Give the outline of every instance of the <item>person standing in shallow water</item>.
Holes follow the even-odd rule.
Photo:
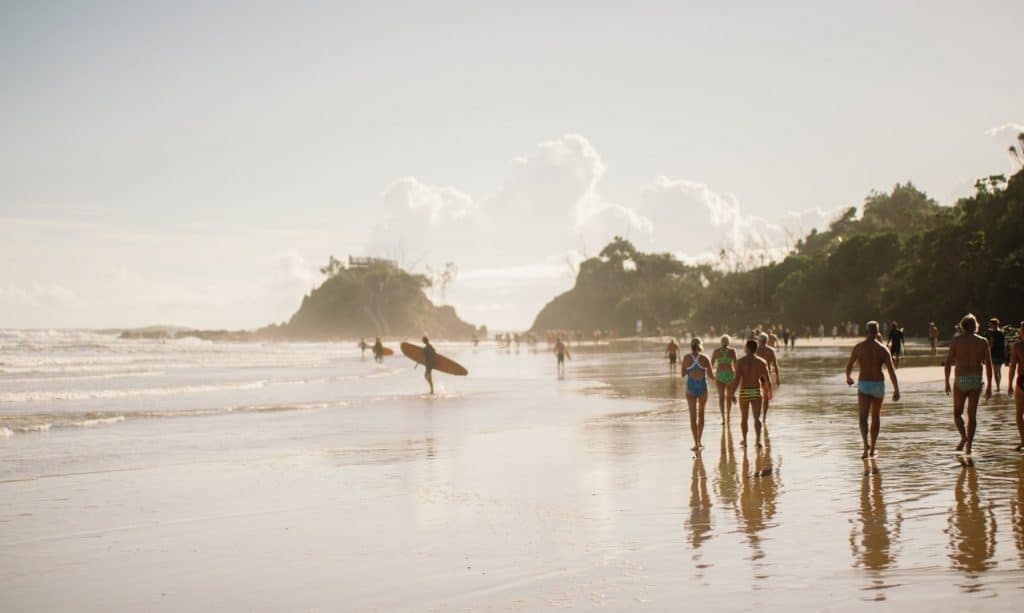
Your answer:
[[[1014,398],[1016,413],[1016,423],[1021,443],[1014,449],[1019,452],[1024,450],[1024,322],[1022,320],[1019,331],[1020,339],[1014,345],[1011,352],[1008,380],[1007,393]],[[1024,498],[1022,498],[1022,504],[1024,504]]]
[[[711,357],[711,361],[715,366],[715,381],[718,394],[718,399],[722,420],[725,421],[733,403],[733,398],[729,391],[729,387],[735,378],[734,364],[737,359],[736,351],[730,346],[731,340],[730,335],[722,335],[721,340],[721,346],[714,351]]]
[[[888,372],[894,389],[892,398],[895,403],[901,398],[892,356],[889,351],[878,339],[879,334],[878,323],[870,320],[866,325],[866,339],[854,346],[846,368],[846,380],[848,385],[855,385],[851,375],[855,363],[860,365],[857,388],[859,426],[864,447],[862,458],[874,457],[878,454],[876,444],[880,429],[880,414],[885,394],[885,381],[882,371],[883,365]],[[869,412],[871,417],[870,432],[870,443],[868,436],[868,420]]]
[[[674,338],[670,338],[665,351],[665,356],[668,360],[669,364],[669,371],[674,375],[676,363],[678,358],[679,346]]]
[[[432,379],[432,371],[435,365],[436,351],[429,341],[428,337],[425,336],[421,338],[424,345],[424,362],[425,372],[424,376],[430,387],[430,394],[434,395],[434,385]]]
[[[565,358],[569,355],[569,351],[561,336],[559,336],[554,346],[554,352],[556,356],[557,368],[557,373],[559,377],[564,376],[565,368]]]
[[[990,353],[992,360],[992,367],[995,383],[996,394],[1000,391],[1001,383],[1001,370],[1002,366],[1006,361],[1006,340],[1005,335],[1000,328],[1000,320],[997,318],[991,318],[989,322],[989,329],[986,335],[990,346]]]
[[[753,340],[747,340],[745,347],[745,356],[736,361],[736,375],[729,389],[730,396],[735,396],[737,388],[740,388],[739,403],[741,414],[742,446],[746,448],[748,427],[748,414],[753,410],[757,446],[761,447],[761,418],[762,398],[771,392],[771,382],[767,363],[764,359],[757,356],[758,342]]]
[[[712,369],[711,363],[708,357],[704,355],[702,341],[698,338],[694,338],[691,342],[691,352],[683,357],[681,365],[682,373],[686,380],[686,397],[689,410],[691,430],[694,440],[694,446],[691,450],[700,451],[703,447],[702,442],[702,436],[704,425],[705,408],[708,394],[707,375]]]
[[[978,322],[973,314],[967,314],[960,322],[961,333],[952,340],[944,365],[945,393],[953,398],[954,421],[961,438],[956,450],[971,454],[976,428],[977,407],[984,383],[986,400],[991,398],[992,364],[988,341],[978,334]],[[955,381],[952,388],[949,379],[951,370],[955,364]],[[963,414],[966,403],[968,421],[965,428]],[[983,366],[985,375],[984,380],[982,372]]]
[[[782,385],[776,351],[771,344],[770,338],[767,334],[761,333],[758,338],[757,356],[763,359],[768,365],[769,372],[774,371],[774,386]],[[768,394],[762,399],[763,416],[762,418],[765,425],[770,401],[772,397],[772,391],[769,387]]]
[[[937,352],[937,343],[939,336],[939,329],[934,322],[929,322],[929,340],[931,356],[936,358]]]
[[[373,347],[373,352],[375,361],[379,364],[383,362],[383,348],[382,341],[380,337],[376,337]]]
[[[894,367],[898,368],[902,356],[904,344],[904,335],[903,330],[896,321],[892,321],[890,327],[888,339],[889,350],[893,360]]]

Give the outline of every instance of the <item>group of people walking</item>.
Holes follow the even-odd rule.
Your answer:
[[[768,409],[776,387],[781,386],[781,376],[775,348],[771,346],[769,334],[761,332],[755,339],[747,340],[743,348],[744,355],[739,358],[729,335],[722,335],[719,345],[709,357],[704,352],[703,340],[697,338],[691,339],[691,352],[683,356],[680,366],[682,374],[686,381],[686,397],[690,414],[691,429],[694,439],[694,452],[704,448],[701,441],[704,427],[704,414],[709,392],[708,381],[711,372],[718,393],[719,407],[723,422],[734,404],[739,403],[741,415],[742,446],[746,447],[749,428],[749,416],[753,414],[756,445],[761,446],[762,425],[767,421]],[[665,350],[673,373],[677,358],[678,346],[672,339]]]
[[[776,389],[782,384],[776,351],[767,332],[746,341],[739,357],[728,335],[721,336],[720,345],[708,357],[701,338],[692,339],[689,353],[679,358],[680,348],[674,339],[669,341],[665,353],[673,374],[678,361],[681,374],[686,379],[686,396],[695,451],[701,451],[705,408],[709,392],[709,380],[713,380],[717,389],[720,413],[725,422],[732,406],[738,402],[741,413],[742,446],[747,446],[749,416],[753,416],[756,446],[761,447],[762,429],[766,424],[769,407]],[[944,361],[945,393],[952,398],[954,422],[960,437],[956,450],[969,455],[972,451],[977,426],[976,417],[980,397],[991,398],[993,377],[999,392],[1002,365],[1006,362],[1006,342],[997,319],[991,320],[987,337],[979,334],[979,323],[974,315],[968,314],[961,319]],[[892,401],[900,401],[900,391],[896,368],[904,347],[903,331],[895,321],[888,325],[888,343],[884,343],[879,323],[870,320],[865,326],[865,338],[854,346],[845,369],[847,385],[857,385],[859,427],[863,444],[863,459],[876,456],[882,406],[886,395],[886,374],[892,385]],[[1024,452],[1024,337],[1010,351],[1007,393],[1015,399],[1016,423],[1020,437],[1016,450]],[[857,380],[852,377],[855,365],[859,368]],[[930,343],[934,340],[932,323],[929,332]]]

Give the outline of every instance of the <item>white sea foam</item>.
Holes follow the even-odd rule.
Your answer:
[[[250,382],[222,384],[198,385],[189,385],[177,387],[140,388],[134,389],[82,390],[32,391],[0,392],[0,404],[62,400],[110,399],[134,396],[147,396],[245,390],[263,388],[268,382],[264,380]]]

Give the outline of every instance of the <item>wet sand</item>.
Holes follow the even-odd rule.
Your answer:
[[[712,391],[702,454],[693,454],[683,388],[645,342],[574,348],[564,381],[557,378],[551,354],[449,346],[441,349],[470,368],[470,379],[441,378],[444,390],[437,398],[423,396],[421,373],[395,361],[380,369],[351,355],[338,358],[355,378],[263,390],[282,410],[218,413],[167,418],[128,417],[116,423],[13,434],[0,441],[0,610],[524,610],[563,609],[842,610],[857,609],[1012,610],[1024,604],[1024,456],[1011,451],[1017,439],[1012,402],[1005,394],[982,406],[974,456],[970,465],[951,452],[957,440],[948,403],[923,347],[911,345],[903,401],[885,407],[877,461],[861,461],[854,394],[841,380],[846,347],[807,347],[781,354],[784,383],[768,415],[768,448],[742,450],[736,411],[724,429]],[[37,410],[26,401],[5,414]],[[301,407],[291,411],[288,396],[301,397]]]

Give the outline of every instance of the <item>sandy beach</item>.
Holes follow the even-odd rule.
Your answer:
[[[439,348],[471,369],[468,379],[442,378],[438,396],[426,397],[420,371],[399,356],[378,367],[349,344],[249,345],[120,341],[85,333],[5,337],[0,394],[0,548],[0,610],[380,611],[601,609],[606,610],[849,610],[854,609],[1019,610],[1024,597],[1024,456],[1014,453],[1013,403],[1004,394],[981,406],[976,453],[970,466],[951,452],[956,439],[938,368],[920,345],[910,345],[903,402],[885,405],[878,461],[861,462],[853,394],[838,376],[847,356],[845,347],[806,347],[781,354],[784,384],[769,414],[769,447],[744,451],[739,444],[738,412],[723,429],[714,395],[709,402],[704,453],[694,456],[682,389],[647,342],[575,347],[565,380],[558,380],[550,353],[442,344]]]

